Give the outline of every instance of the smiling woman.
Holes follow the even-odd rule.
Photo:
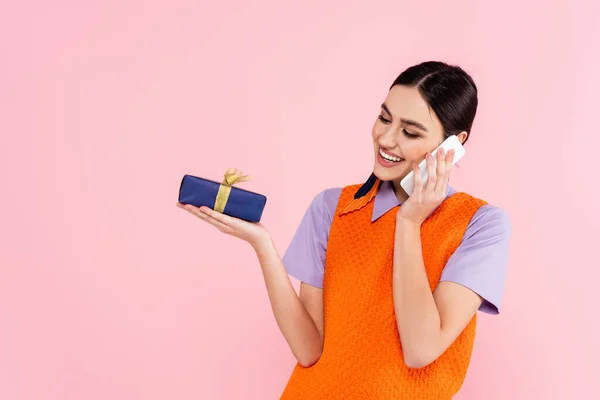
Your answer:
[[[439,62],[426,62],[407,69],[393,83],[373,125],[374,166],[370,177],[362,184],[325,189],[315,196],[283,258],[279,256],[266,228],[259,223],[250,223],[218,213],[205,207],[199,209],[186,205],[186,209],[226,233],[239,237],[252,245],[258,257],[276,321],[298,362],[282,394],[282,399],[451,399],[459,390],[465,378],[473,349],[477,311],[498,315],[504,284],[511,222],[502,210],[466,193],[456,191],[448,185],[454,153],[430,152],[452,134],[464,144],[468,139],[477,108],[477,88],[469,75],[460,68]],[[411,170],[415,171],[415,188],[409,197],[399,183]],[[421,182],[417,164],[427,159],[428,182]],[[296,294],[287,274],[301,280],[300,294]]]

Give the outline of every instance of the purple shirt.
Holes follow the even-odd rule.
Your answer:
[[[448,261],[442,272],[440,281],[450,281],[463,285],[481,296],[484,300],[479,310],[489,314],[498,314],[502,297],[506,275],[508,247],[511,230],[511,225],[507,214],[500,208],[488,204],[479,208],[469,223],[461,243]],[[322,288],[328,236],[342,188],[331,188],[322,191],[314,198],[304,216],[287,250],[282,259],[288,274],[305,283]],[[372,217],[372,222],[395,207],[401,204],[395,194],[390,181],[383,181],[375,199]],[[447,197],[457,192],[449,186]]]

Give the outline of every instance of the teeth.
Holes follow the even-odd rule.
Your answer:
[[[391,156],[386,154],[380,149],[379,152],[381,156],[385,159],[389,161],[395,162],[399,162],[403,160],[402,158],[399,158]]]

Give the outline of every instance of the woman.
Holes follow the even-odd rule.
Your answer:
[[[252,245],[259,259],[275,319],[298,362],[282,395],[282,399],[450,399],[462,386],[470,360],[474,341],[477,310],[492,314],[498,314],[505,276],[511,222],[501,209],[462,192],[457,192],[448,185],[453,153],[430,154],[447,136],[456,135],[463,144],[468,140],[477,107],[477,88],[471,77],[460,68],[439,62],[426,62],[407,69],[393,82],[372,130],[375,160],[373,172],[365,184],[323,190],[314,198],[283,258],[279,256],[264,226],[232,218],[204,207],[181,206],[226,233],[239,237]],[[416,172],[414,191],[409,197],[398,183],[425,158],[427,162],[429,179],[424,185]],[[293,289],[288,273],[301,281],[299,296]],[[437,165],[434,169],[433,157],[437,157]]]

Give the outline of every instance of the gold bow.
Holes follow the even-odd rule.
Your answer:
[[[241,171],[234,169],[229,169],[224,175],[224,179],[219,188],[218,193],[216,197],[215,203],[214,210],[218,212],[223,213],[229,197],[231,190],[232,186],[237,182],[242,182],[247,181],[251,178],[248,176],[242,175]]]

